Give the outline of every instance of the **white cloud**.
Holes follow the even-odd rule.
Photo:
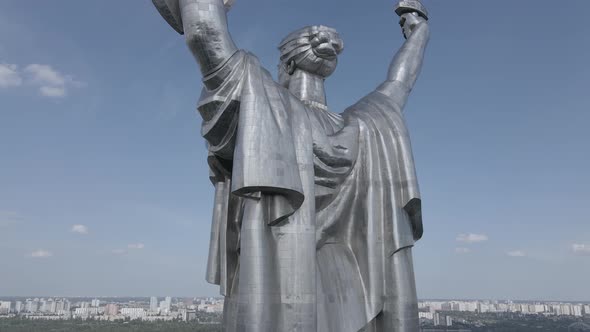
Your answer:
[[[572,247],[572,249],[575,254],[586,255],[590,255],[590,244],[573,244]]]
[[[89,233],[88,228],[87,226],[83,225],[76,224],[78,225],[72,225],[71,232],[72,232],[80,234],[87,234]]]
[[[471,252],[471,249],[462,247],[459,247],[455,249],[455,252],[459,254],[466,254]]]
[[[48,97],[65,97],[66,95],[66,91],[65,87],[61,87],[41,86],[39,90],[41,94],[42,95]]]
[[[23,81],[16,65],[12,64],[0,64],[0,88],[12,87],[16,87],[22,85]]]
[[[31,82],[40,86],[39,88],[40,94],[47,97],[58,98],[65,97],[67,93],[66,86],[81,86],[82,84],[73,80],[71,76],[62,74],[49,65],[41,64],[30,64],[24,68],[24,72],[28,75]]]
[[[142,243],[138,243],[134,244],[130,244],[127,246],[129,250],[130,249],[144,249],[145,245]]]
[[[488,236],[484,234],[475,234],[469,233],[471,234],[459,234],[456,239],[459,242],[470,243],[474,243],[483,242],[488,240]]]
[[[113,254],[118,255],[122,255],[126,253],[127,251],[123,249],[115,249],[110,252]]]
[[[32,252],[30,256],[34,258],[47,258],[53,256],[53,255],[50,251],[40,249],[33,252]]]
[[[507,252],[507,255],[511,257],[525,257],[526,255],[526,253],[524,251],[520,250],[514,250],[516,251],[511,251]]]
[[[68,93],[69,88],[74,87],[81,87],[85,85],[84,83],[74,80],[72,76],[61,73],[50,65],[42,64],[30,64],[25,66],[23,70],[19,70],[18,66],[13,64],[0,64],[0,88],[12,87],[16,87],[20,86],[24,83],[29,86],[38,87],[39,93],[43,96],[51,98],[64,98]]]
[[[0,227],[6,227],[22,222],[23,219],[18,213],[10,211],[0,211]]]
[[[24,68],[25,72],[31,75],[32,81],[41,85],[58,86],[64,86],[66,83],[66,81],[71,79],[61,74],[50,66],[42,64],[31,64]]]
[[[123,255],[128,253],[132,250],[140,250],[145,248],[145,245],[142,243],[135,243],[133,244],[129,244],[127,245],[127,249],[115,249],[111,251],[112,254],[117,255]]]

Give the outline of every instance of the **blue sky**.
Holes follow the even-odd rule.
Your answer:
[[[0,9],[0,295],[216,295],[218,290],[204,282],[213,189],[208,179],[205,148],[195,107],[201,87],[199,70],[180,37],[159,16],[149,1],[35,1],[3,0]],[[554,1],[528,0],[506,2],[461,0],[430,2],[432,38],[423,72],[406,109],[424,201],[425,236],[414,249],[419,297],[426,298],[490,298],[590,300],[590,149],[590,92],[590,25],[586,24],[590,1],[569,1],[566,6],[556,6]],[[336,27],[346,44],[336,73],[327,81],[329,106],[339,112],[373,89],[384,79],[389,61],[403,41],[391,1],[313,0],[238,0],[228,17],[236,44],[255,53],[272,73],[278,61],[277,43],[290,31],[311,23]]]

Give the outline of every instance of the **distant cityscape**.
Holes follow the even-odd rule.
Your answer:
[[[0,318],[11,318],[16,317],[32,319],[51,320],[88,319],[114,321],[121,320],[164,321],[178,320],[183,321],[192,321],[198,319],[197,312],[222,314],[223,310],[223,300],[218,298],[174,298],[169,297],[133,298],[45,298],[41,297],[21,298],[0,298]]]
[[[0,318],[8,318],[17,317],[31,319],[51,320],[88,319],[113,321],[122,320],[165,321],[189,321],[198,320],[200,312],[218,314],[220,318],[223,311],[223,299],[207,297],[201,298],[174,298],[168,297],[134,298],[64,298],[60,297],[0,298]],[[466,323],[463,315],[456,315],[460,313],[485,314],[493,314],[512,313],[520,315],[562,316],[577,317],[590,317],[590,303],[550,302],[533,302],[474,300],[421,300],[419,304],[419,316],[422,321],[435,326],[451,326],[455,323]]]
[[[421,320],[431,322],[433,326],[444,326],[448,327],[453,326],[454,321],[465,324],[474,322],[467,322],[464,315],[455,315],[455,313],[490,314],[507,314],[512,313],[520,315],[535,315],[579,318],[584,317],[590,318],[590,303],[553,302],[545,302],[533,301],[529,302],[517,301],[489,301],[483,300],[461,301],[437,300],[424,300],[419,302],[419,316]]]

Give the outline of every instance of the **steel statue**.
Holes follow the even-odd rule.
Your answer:
[[[225,300],[223,326],[225,331],[351,331],[419,331],[417,299],[411,249],[423,232],[420,196],[409,135],[402,111],[420,72],[429,36],[428,13],[420,1],[401,1],[395,8],[406,41],[391,62],[386,78],[375,90],[341,113],[332,112],[327,105],[323,81],[335,71],[344,44],[336,30],[323,26],[308,26],[290,34],[280,42],[279,82],[275,82],[255,56],[236,47],[228,30],[226,13],[232,6],[232,0],[152,0],[165,20],[178,32],[185,35],[187,44],[200,67],[204,85],[197,108],[203,120],[202,134],[208,144],[210,173],[215,192],[207,281],[219,285]]]

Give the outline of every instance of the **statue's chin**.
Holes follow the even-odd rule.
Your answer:
[[[337,57],[333,57],[329,59],[323,58],[323,65],[320,69],[318,74],[323,77],[326,78],[333,74],[336,68],[337,63],[336,58]]]

